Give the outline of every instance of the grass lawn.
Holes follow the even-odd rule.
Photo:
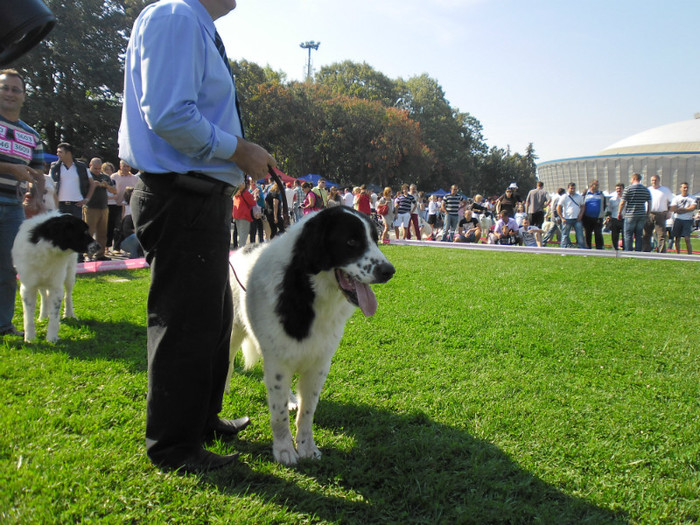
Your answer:
[[[145,313],[149,270],[79,276],[74,296],[78,319],[62,323],[59,343],[25,345],[15,336],[0,342],[0,523],[16,524],[77,523],[426,523],[695,523],[700,521],[700,326],[698,310],[700,264],[687,262],[525,254],[386,245],[383,249],[398,271],[388,284],[375,286],[380,308],[372,319],[356,313],[349,322],[320,401],[315,424],[316,441],[324,457],[289,469],[274,463],[261,368],[245,373],[238,355],[231,393],[225,397],[223,416],[251,415],[253,422],[236,442],[215,444],[213,451],[241,451],[238,465],[206,476],[165,474],[151,466],[144,454],[146,376]],[[21,307],[18,301],[16,323],[21,327]],[[39,325],[39,337],[45,337],[45,323]]]

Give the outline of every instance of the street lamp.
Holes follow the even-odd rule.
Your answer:
[[[311,61],[311,49],[318,50],[319,46],[320,46],[320,42],[310,41],[300,43],[300,47],[308,50],[308,54],[307,71],[306,77],[307,81],[310,81],[312,76]]]

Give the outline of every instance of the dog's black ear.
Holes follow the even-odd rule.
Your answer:
[[[309,273],[301,269],[305,264],[297,259],[293,256],[284,273],[275,310],[281,321],[285,331],[289,336],[301,341],[309,335],[312,323],[315,317],[313,306],[315,292],[312,287]]]
[[[303,271],[310,274],[316,274],[333,268],[333,254],[328,248],[327,237],[332,226],[333,222],[329,220],[329,212],[333,209],[327,209],[317,214],[306,222],[303,227],[301,234],[295,244],[293,258],[297,266],[297,270]]]
[[[58,237],[62,229],[63,217],[65,216],[57,216],[37,224],[31,232],[30,240],[33,244],[37,244],[41,239],[52,241]]]

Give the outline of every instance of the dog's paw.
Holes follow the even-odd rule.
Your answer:
[[[297,452],[291,444],[284,446],[273,445],[273,456],[276,461],[284,465],[289,466],[293,466],[297,464],[299,456]]]
[[[299,458],[306,458],[313,459],[317,460],[321,458],[322,454],[320,450],[316,446],[313,439],[306,439],[297,442],[297,450]]]

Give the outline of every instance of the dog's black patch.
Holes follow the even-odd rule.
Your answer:
[[[31,231],[30,242],[36,244],[42,240],[45,240],[62,250],[71,250],[80,253],[88,252],[88,246],[94,242],[93,238],[88,234],[88,225],[83,221],[71,215],[65,214],[47,220],[40,223]]]
[[[368,249],[367,227],[368,225],[372,241],[377,245],[378,239],[376,228],[368,216],[351,208],[341,206],[324,209],[306,222],[293,250],[291,259],[280,285],[279,296],[275,311],[279,316],[285,331],[288,335],[300,341],[308,337],[315,315],[313,308],[315,293],[311,284],[310,276],[352,263],[360,258]]]

